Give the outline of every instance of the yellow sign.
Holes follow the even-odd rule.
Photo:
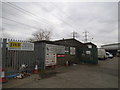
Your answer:
[[[21,48],[21,43],[19,42],[9,42],[9,47],[12,48]]]

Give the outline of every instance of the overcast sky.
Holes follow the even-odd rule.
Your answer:
[[[18,39],[26,40],[32,37],[32,33],[33,33],[41,28],[52,31],[52,35],[51,40],[56,40],[64,38],[72,38],[72,33],[73,31],[77,32],[76,37],[78,41],[79,39],[82,43],[84,39],[84,33],[83,33],[86,29],[89,33],[88,34],[88,39],[99,46],[102,44],[114,43],[118,42],[118,3],[116,2],[12,2],[6,3],[8,2],[3,2],[2,5],[2,14],[0,18],[2,18],[2,27],[0,27],[2,32],[3,37]]]

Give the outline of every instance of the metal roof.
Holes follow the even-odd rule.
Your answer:
[[[116,50],[120,49],[120,43],[115,43],[111,44],[103,45],[101,47],[105,49],[112,50]]]
[[[53,42],[65,41],[74,40],[82,44],[83,44],[83,43],[73,38],[68,39],[64,39],[64,38],[60,40],[56,40]]]
[[[107,46],[116,45],[120,45],[120,43],[114,43],[110,44],[103,45],[100,47]]]

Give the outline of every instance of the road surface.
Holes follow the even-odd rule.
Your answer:
[[[33,74],[29,77],[22,79],[12,79],[7,83],[3,84],[3,88],[118,88],[118,57],[114,57],[113,59],[108,59],[104,61],[99,61],[99,63],[98,65],[82,64],[75,66],[71,66],[67,68],[66,67],[62,67],[57,70],[58,73],[55,75],[51,77],[43,79],[40,78],[38,74]]]

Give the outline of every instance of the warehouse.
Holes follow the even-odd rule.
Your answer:
[[[97,46],[94,44],[90,42],[86,43],[83,43],[73,38],[71,39],[66,39],[54,41],[57,43],[65,46],[65,60],[69,61],[71,63],[79,63],[83,62],[88,63],[97,64],[98,63]]]
[[[108,44],[100,46],[103,48],[108,52],[112,53],[114,56],[119,52],[120,48],[120,43],[115,43],[111,44]]]

